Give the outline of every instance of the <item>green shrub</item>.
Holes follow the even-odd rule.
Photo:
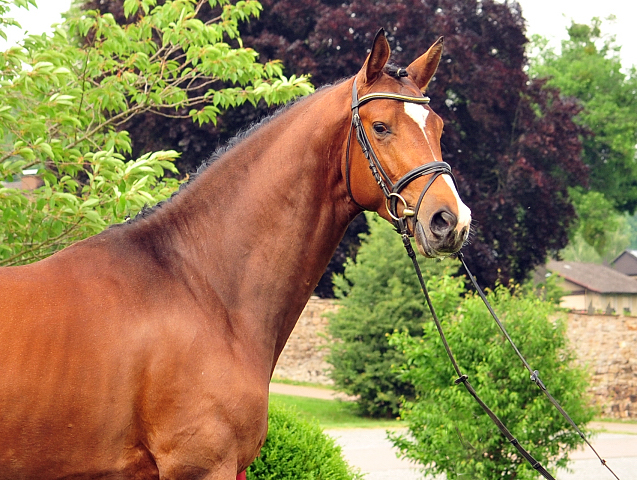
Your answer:
[[[356,261],[348,260],[343,274],[334,277],[335,293],[342,306],[330,319],[328,331],[335,341],[330,344],[330,353],[327,360],[332,365],[331,376],[336,388],[358,398],[357,403],[362,414],[377,417],[394,417],[398,414],[401,397],[411,398],[414,394],[413,386],[399,378],[391,366],[403,363],[404,359],[401,353],[389,345],[387,336],[397,329],[409,331],[411,335],[420,336],[422,323],[430,318],[410,259],[406,254],[400,237],[388,222],[372,214],[368,215],[369,233],[362,236],[362,244],[357,254]],[[422,262],[424,276],[435,282],[442,272],[457,268],[458,264],[451,260]],[[458,299],[436,296],[438,289],[432,286],[432,294],[437,307],[443,313],[457,305]]]
[[[427,322],[422,338],[415,338],[404,332],[393,335],[390,343],[401,350],[405,357],[402,379],[413,384],[417,393],[416,399],[405,403],[400,415],[409,423],[409,435],[390,435],[403,456],[421,464],[429,475],[445,473],[447,479],[535,479],[538,474],[498,430],[462,385],[454,386],[455,374],[432,322]],[[566,465],[568,452],[583,442],[558,413],[542,393],[529,379],[529,375],[501,334],[479,297],[470,294],[460,304],[452,316],[443,318],[443,328],[461,369],[484,401],[493,410],[525,448],[545,467],[562,467]],[[489,292],[489,299],[516,344],[532,367],[540,370],[541,377],[549,390],[581,428],[593,418],[595,411],[590,405],[586,392],[587,382],[585,372],[573,363],[574,355],[568,346],[564,321],[556,313],[556,307],[550,302],[539,299],[529,290],[512,293],[504,287],[498,287],[495,292]]]
[[[301,419],[294,411],[277,405],[271,405],[269,409],[269,429],[266,441],[258,457],[247,470],[247,480],[359,480],[363,477],[352,470],[342,457],[341,450],[332,438],[323,433],[317,423]]]

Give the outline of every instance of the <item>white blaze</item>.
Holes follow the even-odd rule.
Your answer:
[[[442,161],[442,158],[437,158],[428,138],[426,131],[426,121],[430,111],[418,104],[408,102],[404,102],[404,109],[406,114],[415,121],[422,131],[428,147],[430,149],[432,158],[436,161]],[[454,195],[456,201],[458,214],[458,225],[459,229],[466,227],[468,228],[471,220],[471,210],[464,204],[460,198],[454,183],[449,176],[443,174],[442,177],[447,184]]]

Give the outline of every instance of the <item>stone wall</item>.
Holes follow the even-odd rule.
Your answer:
[[[322,384],[332,384],[326,372],[330,365],[324,360],[328,353],[325,347],[329,341],[326,332],[328,320],[324,315],[329,312],[334,312],[337,308],[335,301],[317,298],[313,296],[309,300],[290,337],[277,363],[274,373],[275,377],[297,381],[311,382]]]
[[[576,350],[580,362],[586,366],[591,375],[591,393],[602,411],[603,416],[617,418],[637,418],[637,317],[631,317],[608,315],[593,315],[569,314],[567,331],[572,345]],[[327,312],[333,312],[338,308],[334,301],[312,297],[306,307],[287,343],[278,362],[274,375],[281,378],[315,383],[330,384],[330,380],[326,373],[329,367],[325,359],[328,352],[325,347],[329,342],[326,332],[328,320],[323,316]],[[533,367],[541,369],[541,365]]]
[[[637,317],[630,316],[569,314],[567,331],[571,344],[575,348],[579,359],[587,368],[591,375],[591,392],[597,404],[602,408],[602,416],[616,418],[637,418]]]

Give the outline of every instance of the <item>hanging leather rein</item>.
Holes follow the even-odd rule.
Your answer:
[[[349,154],[352,130],[356,130],[356,137],[369,164],[370,169],[378,185],[385,196],[387,209],[398,232],[401,236],[408,255],[412,261],[428,306],[447,354],[458,377],[454,383],[463,385],[508,440],[539,474],[548,480],[555,480],[553,476],[524,448],[492,410],[484,403],[468,380],[468,376],[462,373],[446,339],[442,326],[433,306],[414,251],[411,243],[407,220],[413,216],[416,220],[423,197],[437,177],[444,174],[449,175],[456,184],[450,167],[446,162],[438,161],[430,162],[413,169],[394,183],[384,170],[369,141],[359,115],[359,106],[376,99],[387,99],[420,104],[429,104],[430,98],[424,96],[416,97],[392,93],[371,93],[358,98],[355,79],[352,89],[352,119],[346,153],[346,181],[348,193],[355,204],[364,209],[354,198],[351,191],[349,170],[350,166]],[[600,461],[616,479],[620,480],[589,442],[575,423],[551,394],[540,378],[538,370],[533,370],[517,348],[486,298],[466,264],[462,252],[457,254],[474,287],[505,337],[511,345],[525,367],[531,374],[530,379],[534,382],[592,450]],[[426,175],[432,175],[421,193],[414,209],[410,207],[400,193],[411,181]],[[399,200],[403,206],[402,215],[398,214],[397,207]]]

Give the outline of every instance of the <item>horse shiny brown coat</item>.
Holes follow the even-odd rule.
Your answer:
[[[352,78],[332,87],[325,88],[276,115],[224,153],[175,196],[146,215],[78,243],[42,261],[26,266],[0,269],[0,479],[233,479],[253,461],[264,441],[267,428],[268,383],[281,350],[350,221],[360,212],[345,186],[345,157],[349,131]],[[400,101],[378,100],[361,107],[362,122],[385,169],[396,178],[421,163],[439,160],[442,122],[428,106],[408,107]],[[424,254],[440,256],[439,244],[447,250],[459,250],[468,229],[469,213],[443,174],[433,183],[417,218],[423,232],[415,239]],[[440,41],[408,67],[409,77],[392,76],[384,71],[390,49],[382,31],[375,39],[372,51],[356,78],[360,96],[375,91],[420,95],[437,69],[442,47]],[[351,192],[359,204],[387,218],[384,198],[371,175],[360,148],[353,146],[350,161]],[[426,177],[411,183],[402,193],[408,204],[416,201]]]

